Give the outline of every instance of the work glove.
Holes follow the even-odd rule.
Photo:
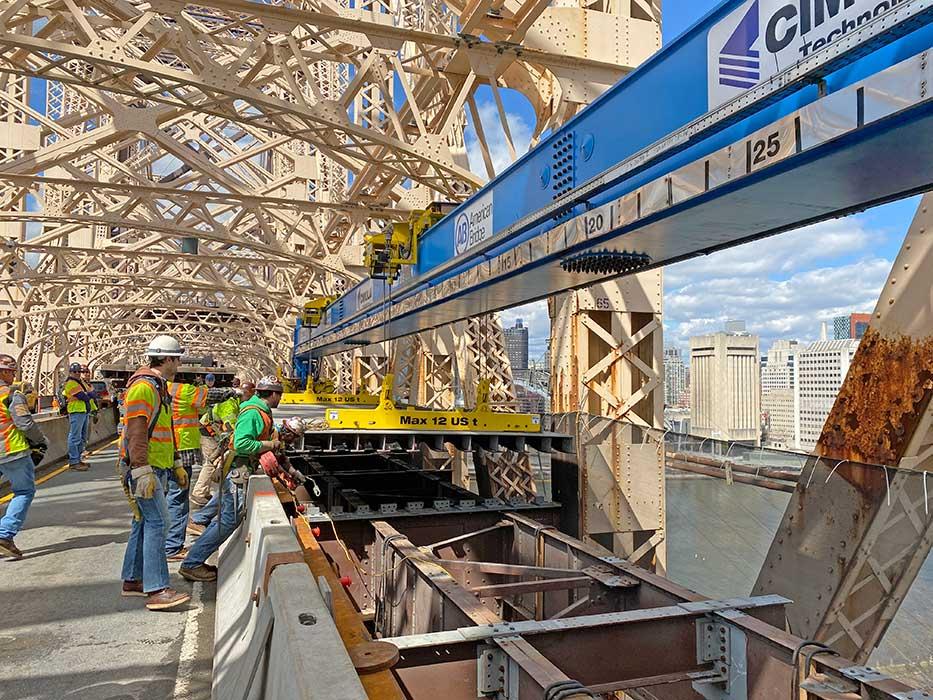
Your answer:
[[[38,443],[30,445],[31,449],[30,456],[35,466],[38,466],[43,460],[47,451],[48,447],[47,443]]]
[[[187,490],[189,483],[189,479],[187,471],[182,467],[176,466],[173,471],[176,482],[181,490]]]
[[[133,495],[137,498],[149,499],[153,498],[158,481],[152,467],[147,465],[131,469],[130,475],[133,481]]]
[[[282,444],[281,441],[277,439],[261,441],[261,452],[274,451],[279,450]]]

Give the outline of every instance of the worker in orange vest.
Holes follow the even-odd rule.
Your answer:
[[[167,558],[171,561],[182,561],[189,551],[184,546],[190,508],[189,499],[189,486],[194,468],[203,464],[199,417],[200,412],[206,408],[209,386],[170,382],[169,391],[172,398],[173,427],[177,449],[177,458],[181,460],[181,465],[188,475],[182,488],[170,473],[166,498],[171,519],[165,546]]]

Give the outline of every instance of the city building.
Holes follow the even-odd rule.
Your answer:
[[[859,344],[858,339],[841,339],[839,340],[817,341],[798,353],[796,360],[795,389],[795,448],[810,451],[814,448],[820,436],[825,422],[833,406]]]
[[[694,435],[721,440],[760,444],[760,366],[758,337],[749,334],[720,332],[710,335],[690,338],[691,361],[690,368],[691,430]],[[734,321],[729,327],[738,328]]]
[[[688,368],[683,361],[680,348],[665,348],[664,352],[665,390],[665,406],[676,407],[686,407],[689,403],[689,393]]]
[[[773,343],[766,356],[761,371],[761,405],[766,445],[782,448],[792,448],[795,444],[795,399],[794,394],[796,357],[801,348],[797,340],[778,340]]]
[[[833,325],[834,339],[838,340],[849,339],[861,339],[868,328],[871,319],[871,315],[866,313],[854,313],[849,315],[833,317]]]
[[[506,348],[506,352],[513,370],[528,370],[529,344],[528,328],[524,327],[522,319],[517,319],[515,325],[511,328],[504,329]]]

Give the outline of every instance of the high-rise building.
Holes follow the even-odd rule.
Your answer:
[[[794,392],[796,356],[801,348],[796,340],[777,340],[771,345],[761,370],[761,404],[767,444],[774,447],[787,448],[793,447],[795,443],[795,403]]]
[[[859,344],[857,338],[814,342],[798,353],[796,358],[795,389],[795,448],[810,451],[816,446],[825,422],[833,406]]]
[[[665,405],[671,407],[685,407],[689,402],[688,385],[688,368],[684,363],[679,348],[665,348],[664,352],[665,390]]]
[[[871,318],[871,314],[863,313],[854,313],[846,316],[840,316],[834,317],[833,322],[834,339],[838,340],[847,339],[862,339],[869,326]]]
[[[504,329],[504,333],[506,348],[506,352],[513,370],[528,370],[529,342],[528,328],[524,327],[522,319],[517,319],[516,324],[511,328]]]
[[[711,335],[690,338],[691,358],[690,368],[691,420],[691,432],[696,435],[721,440],[744,442],[757,445],[760,440],[760,362],[757,336],[721,332]]]

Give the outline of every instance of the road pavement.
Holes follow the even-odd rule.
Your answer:
[[[172,612],[149,612],[142,597],[120,597],[120,571],[130,524],[130,512],[114,469],[116,454],[112,446],[94,455],[88,472],[65,471],[39,486],[25,525],[16,542],[25,555],[21,561],[0,559],[0,700],[210,700],[214,584],[190,584],[177,575],[178,563],[170,563],[173,587],[194,592],[191,604]]]

